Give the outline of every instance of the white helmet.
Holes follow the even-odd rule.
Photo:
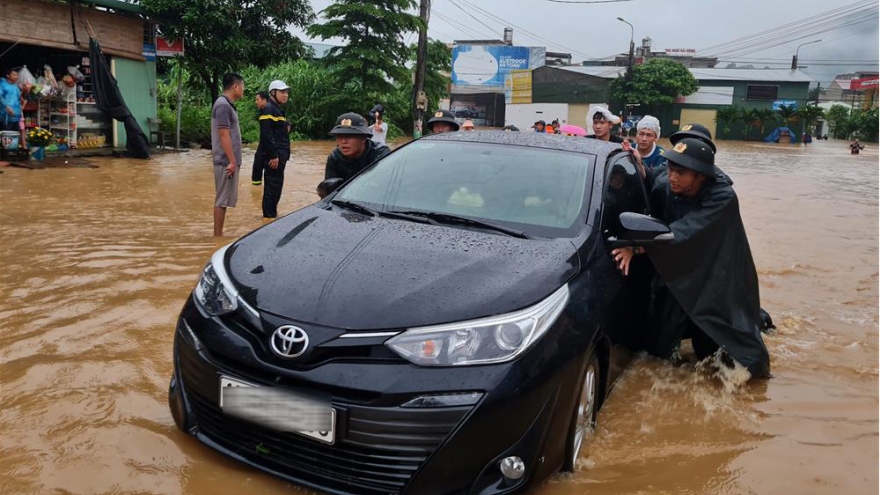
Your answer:
[[[281,80],[275,80],[270,83],[268,90],[270,92],[274,90],[288,90],[289,86]]]

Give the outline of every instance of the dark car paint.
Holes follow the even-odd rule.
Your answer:
[[[560,287],[578,271],[578,260],[574,245],[567,239],[529,240],[439,225],[429,225],[379,217],[371,217],[340,208],[329,211],[317,206],[310,206],[283,218],[239,241],[228,255],[229,274],[249,302],[258,309],[300,321],[347,329],[405,328],[470,319],[514,311],[539,301]]]
[[[563,446],[577,399],[577,388],[589,356],[595,353],[602,363],[601,400],[606,397],[628,353],[618,353],[607,330],[618,326],[605,312],[619,302],[623,280],[613,264],[600,233],[605,167],[596,166],[589,193],[590,203],[583,231],[574,240],[521,240],[493,234],[390,220],[377,221],[352,212],[328,211],[314,205],[286,217],[277,227],[260,229],[237,244],[226,264],[238,284],[257,284],[257,273],[281,273],[285,279],[311,286],[316,283],[333,294],[333,307],[345,316],[336,316],[314,296],[303,302],[256,293],[257,289],[238,286],[245,298],[259,307],[263,330],[254,329],[239,314],[207,319],[191,300],[183,307],[175,344],[175,375],[169,395],[178,425],[224,453],[298,483],[337,493],[359,493],[316,481],[305,474],[275,469],[259,459],[261,455],[219,445],[201,433],[186,394],[195,392],[217,400],[217,371],[265,385],[298,386],[334,393],[334,406],[342,411],[339,442],[345,445],[345,408],[350,407],[375,408],[392,407],[424,393],[481,391],[487,394],[411,478],[402,493],[424,495],[455,493],[497,494],[518,491],[558,470],[563,461]],[[477,315],[479,305],[501,304],[514,310],[541,299],[567,280],[571,296],[564,312],[539,343],[512,362],[486,366],[431,368],[415,366],[384,350],[383,337],[350,344],[337,337],[347,329],[401,329],[418,321],[435,323],[465,319],[438,303],[430,316],[388,314],[404,311],[405,290],[389,304],[363,294],[376,280],[406,285],[418,296],[408,301],[429,308],[430,285],[407,280],[399,275],[372,278],[359,274],[351,262],[339,269],[345,258],[377,260],[393,239],[400,239],[401,231],[417,231],[417,237],[430,235],[431,228],[454,230],[454,236],[498,244],[469,255],[452,242],[444,246],[461,256],[444,258],[450,272],[474,284],[467,267],[497,274],[486,260],[490,255],[540,243],[540,249],[531,248],[532,262],[547,270],[533,288],[524,288],[520,297],[506,295],[458,301],[468,314]],[[357,234],[328,249],[324,260],[317,254],[297,259],[297,263],[315,263],[328,279],[310,280],[298,269],[276,259],[259,264],[250,247],[267,241],[272,255],[298,256],[288,245],[314,246],[322,238],[311,228],[347,229]],[[267,331],[286,320],[317,334],[316,350],[301,367],[280,362],[266,349]],[[204,348],[198,353],[204,379],[181,383],[178,346],[187,345],[186,332],[179,328],[186,321]],[[497,461],[505,455],[520,455],[529,468],[527,475],[516,483],[502,482],[497,472]],[[359,321],[356,309],[344,310],[344,305],[359,306],[365,301],[381,307],[395,325],[378,322],[383,312],[366,306]],[[361,292],[335,288],[334,278],[345,275],[347,283],[357,283]],[[601,158],[616,147],[593,142]],[[449,275],[436,278],[448,290],[457,290]],[[283,317],[307,311],[312,315],[301,320]],[[520,270],[535,278],[540,271],[524,268]],[[526,274],[506,279],[522,284]],[[548,148],[559,144],[545,139],[540,144]],[[416,270],[410,259],[403,262],[405,269]],[[370,353],[360,353],[352,347],[368,348]],[[634,302],[632,310],[638,310],[641,302]]]

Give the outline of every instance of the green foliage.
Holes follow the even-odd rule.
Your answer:
[[[680,63],[669,59],[654,58],[645,63],[634,68],[631,81],[624,77],[619,78],[612,82],[611,87],[613,98],[625,104],[641,104],[647,106],[654,106],[674,103],[679,96],[686,96],[698,91],[698,82],[686,67]]]
[[[716,112],[715,121],[722,125],[722,131],[726,137],[731,132],[730,124],[736,121],[738,117],[738,107],[734,106],[720,108]]]
[[[299,58],[307,54],[307,47],[287,30],[290,25],[304,28],[313,21],[314,17],[309,1],[303,0],[140,0],[140,4],[146,9],[152,19],[159,24],[161,34],[168,39],[184,38],[186,54],[184,64],[194,78],[199,80],[210,101],[214,101],[219,93],[221,80],[224,73],[237,70],[246,65],[265,67],[280,60],[289,60]]]
[[[189,143],[210,143],[210,130],[211,106],[201,106],[183,105],[181,113],[181,141]],[[162,121],[161,126],[161,130],[171,133],[173,137],[176,132],[176,112],[174,108],[169,107],[159,106],[157,117]]]
[[[759,127],[759,138],[763,138],[765,135],[765,126],[767,122],[775,122],[776,118],[776,113],[770,109],[764,108],[754,110],[752,115],[755,121]]]
[[[443,74],[451,73],[451,59],[452,55],[451,50],[445,43],[439,40],[429,40],[427,45],[426,72],[424,87],[428,100],[428,104],[427,108],[430,110],[438,107],[440,100],[448,96],[448,89],[450,80],[449,76]],[[416,48],[414,45],[412,59],[415,63]]]
[[[744,124],[742,129],[743,135],[743,140],[748,139],[750,129],[756,125],[758,119],[756,113],[756,109],[750,109],[743,107],[737,107],[737,120]]]
[[[864,141],[877,141],[878,137],[878,119],[880,115],[877,107],[866,110],[856,110],[851,112],[844,122],[835,129],[835,137],[846,138],[846,139],[854,137]]]
[[[780,105],[779,109],[776,112],[781,119],[784,126],[788,127],[791,122],[797,121],[799,114],[798,110],[792,105]]]
[[[836,104],[826,111],[825,117],[828,122],[831,129],[832,137],[839,139],[844,139],[848,136],[845,131],[846,123],[850,113],[850,109],[845,106]]]
[[[337,0],[321,12],[326,23],[309,25],[307,31],[310,36],[323,39],[340,38],[344,40],[344,46],[333,48],[323,60],[333,71],[336,81],[332,88],[338,89],[334,102],[350,109],[370,108],[372,100],[396,91],[395,83],[409,82],[410,72],[405,66],[411,54],[403,40],[406,34],[418,30],[422,23],[418,17],[408,12],[416,7],[414,0]]]
[[[805,132],[812,133],[812,127],[817,119],[824,117],[824,110],[820,107],[813,105],[808,105],[799,111],[800,116],[804,120]]]

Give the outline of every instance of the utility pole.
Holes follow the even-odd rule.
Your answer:
[[[427,104],[426,96],[424,92],[424,86],[426,74],[427,56],[427,33],[430,14],[431,0],[420,0],[420,17],[422,24],[419,30],[416,67],[412,99],[413,127],[413,137],[417,139],[422,136],[422,125],[424,112]]]
[[[800,47],[810,44],[817,43],[823,41],[820,39],[815,40],[803,43],[797,46],[795,55],[793,56],[792,61],[791,70],[794,71],[798,69],[798,52]]]

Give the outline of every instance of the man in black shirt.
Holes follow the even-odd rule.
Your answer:
[[[390,149],[384,145],[377,144],[369,138],[373,135],[369,129],[367,121],[359,114],[350,112],[339,116],[334,127],[329,133],[336,138],[337,146],[328,157],[325,169],[325,179],[336,178],[347,180],[375,161],[390,153]],[[319,187],[317,192],[322,199],[329,193]]]

